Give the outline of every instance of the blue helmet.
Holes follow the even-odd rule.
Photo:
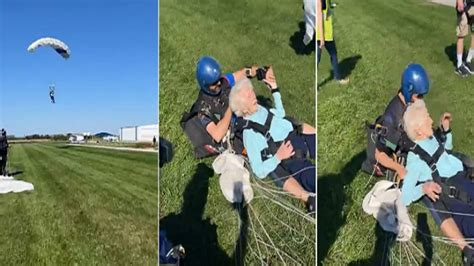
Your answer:
[[[427,94],[429,91],[429,79],[427,74],[424,68],[419,64],[411,64],[407,66],[402,74],[401,87],[400,89],[402,93],[407,104],[411,102],[411,99],[414,94],[423,95]]]
[[[200,58],[197,64],[196,71],[196,78],[198,82],[200,89],[206,93],[212,95],[216,95],[221,91],[217,92],[211,91],[208,87],[220,80],[221,74],[221,69],[219,64],[213,57],[205,56]]]

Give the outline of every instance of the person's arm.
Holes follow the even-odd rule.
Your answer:
[[[464,1],[462,0],[457,0],[456,3],[456,7],[458,12],[460,13],[464,12]]]
[[[206,129],[207,131],[216,142],[221,142],[221,141],[224,137],[226,134],[230,124],[232,115],[232,112],[229,106],[223,117],[217,124],[213,122],[212,121],[207,124]]]
[[[274,171],[281,161],[291,157],[295,153],[290,141],[287,141],[281,144],[277,151],[275,155],[268,159],[262,161],[261,151],[267,147],[267,143],[265,139],[262,135],[251,130],[244,130],[243,135],[243,140],[245,149],[246,148],[248,156],[252,169],[256,176],[260,178],[260,179],[264,178]]]
[[[453,148],[452,135],[450,127],[451,120],[451,114],[447,112],[446,112],[442,114],[440,118],[440,127],[444,134],[446,138],[444,145],[444,147],[448,150],[452,150]]]
[[[317,27],[316,28],[319,33],[320,48],[324,46],[324,25],[323,18],[322,5],[321,1],[325,1],[323,0],[317,0],[316,20]]]
[[[441,186],[432,180],[431,171],[423,161],[418,157],[412,153],[409,153],[407,157],[407,162],[405,179],[401,190],[402,194],[402,202],[407,206],[413,202],[418,200],[425,195],[429,197],[434,203],[439,199],[439,195],[442,191]]]
[[[239,81],[248,76],[247,75],[246,70],[248,68],[244,68],[242,69],[237,71],[233,73],[232,74],[235,81],[236,82],[238,82]],[[256,66],[251,66],[250,68],[251,72],[250,77],[254,77],[256,74],[258,67]],[[233,85],[235,84],[231,84],[231,88]]]
[[[452,133],[450,132],[445,135],[446,136],[446,140],[444,145],[446,150],[452,150],[453,148],[453,140]]]
[[[272,157],[263,161],[262,159],[261,152],[266,146],[266,142],[263,136],[251,130],[244,130],[243,135],[243,142],[246,149],[252,170],[258,178],[262,179],[266,177],[270,173],[275,170],[278,165],[281,161],[275,156]]]
[[[424,195],[423,188],[422,189],[423,184],[417,184],[421,173],[420,173],[419,169],[420,165],[420,161],[416,159],[415,154],[414,156],[411,152],[407,157],[406,173],[401,191],[401,195],[403,204],[407,206],[413,202],[419,199]]]
[[[273,110],[275,115],[281,117],[285,117],[286,115],[285,109],[284,109],[279,90],[273,70],[273,67],[270,66],[266,73],[266,77],[262,80],[267,86],[271,92],[273,97],[274,101],[275,108]]]
[[[276,90],[272,91],[272,95],[274,100],[275,109],[274,107],[273,112],[276,116],[284,118],[286,115],[286,113],[281,99],[281,95],[279,91],[274,91]]]
[[[378,162],[383,166],[386,168],[390,169],[397,172],[401,179],[404,179],[405,175],[406,172],[404,167],[393,159],[389,157],[386,153],[376,148],[375,151],[375,157]]]

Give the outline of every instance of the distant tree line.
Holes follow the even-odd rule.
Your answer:
[[[55,134],[51,135],[47,134],[44,135],[40,134],[27,135],[23,137],[17,137],[13,135],[11,135],[7,136],[8,139],[15,140],[26,139],[26,140],[45,139],[49,139],[55,141],[67,141],[72,134],[70,133],[69,133],[65,135],[63,134]]]

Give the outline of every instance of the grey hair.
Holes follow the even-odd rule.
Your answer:
[[[243,107],[244,103],[243,99],[240,94],[242,90],[242,89],[247,88],[252,90],[253,92],[253,86],[251,82],[248,78],[244,77],[244,78],[238,81],[231,90],[229,98],[229,105],[232,111],[239,117],[245,116],[244,115],[243,111],[244,105]]]
[[[408,136],[412,141],[416,140],[417,133],[416,135],[416,129],[422,125],[424,117],[419,115],[420,113],[424,112],[428,112],[424,101],[420,99],[410,104],[407,108],[403,116],[403,126],[404,130]]]

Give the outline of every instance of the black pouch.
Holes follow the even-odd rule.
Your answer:
[[[212,138],[208,133],[202,124],[200,120],[195,112],[191,112],[189,113],[184,113],[180,123],[183,130],[186,134],[188,138],[191,142],[193,146],[194,152],[194,156],[199,159],[219,154],[220,147],[216,144]]]

